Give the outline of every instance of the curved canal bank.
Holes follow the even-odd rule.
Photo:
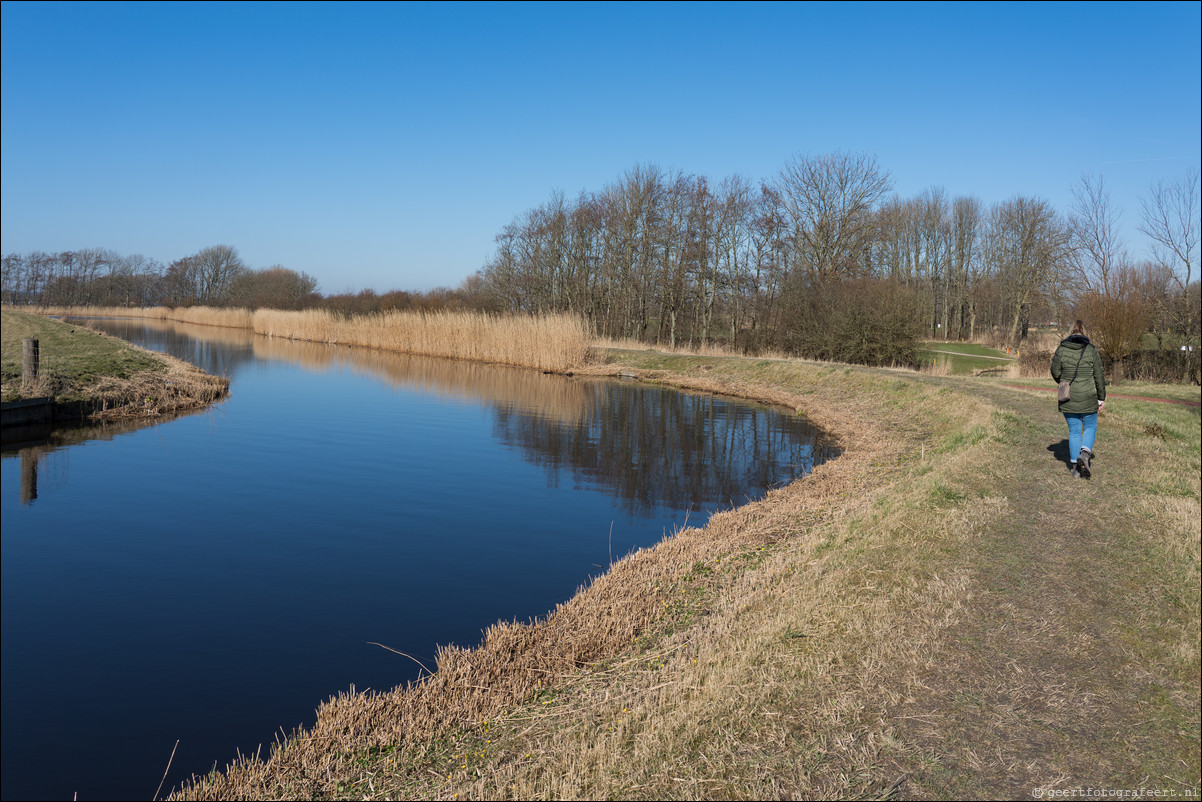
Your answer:
[[[87,328],[20,311],[0,310],[3,323],[3,395],[5,406],[5,425],[76,425],[91,422],[157,418],[203,408],[225,397],[229,390],[229,379],[212,375],[169,355],[142,350],[124,341]],[[37,358],[29,364],[22,365],[22,342],[28,339],[38,344]],[[32,403],[38,413],[30,418],[29,407]]]
[[[315,727],[293,733],[261,758],[247,759],[178,790],[175,798],[525,798],[1020,797],[1041,789],[1083,786],[1136,788],[1150,776],[1196,790],[1199,674],[1199,435],[1196,411],[1135,402],[1108,410],[1100,444],[1106,457],[1092,482],[1071,482],[1062,462],[1063,423],[1038,393],[1013,391],[995,382],[796,363],[647,354],[622,354],[591,372],[792,405],[837,437],[843,455],[791,484],[620,561],[541,622],[494,625],[478,650],[444,649],[434,675],[390,693],[343,694],[320,707]]]
[[[544,615],[624,553],[656,543],[671,530],[788,481],[822,455],[808,421],[777,409],[631,382],[575,377],[268,338],[240,330],[137,321],[92,321],[88,324],[181,357],[234,380],[230,400],[209,412],[151,427],[3,454],[4,798],[129,798],[154,789],[178,740],[166,788],[271,739],[275,729],[312,721],[314,703],[346,687],[388,689],[419,675],[418,664],[375,643],[434,666],[437,643],[475,644],[489,623]],[[56,746],[66,730],[91,747],[62,762]]]

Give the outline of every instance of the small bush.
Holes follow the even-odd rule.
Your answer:
[[[1050,367],[1054,351],[1036,347],[1025,347],[1020,351],[1019,364],[1019,372],[1022,377],[1050,377]]]

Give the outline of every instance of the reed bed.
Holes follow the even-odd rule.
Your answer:
[[[12,306],[4,305],[4,309],[27,312],[40,315],[55,317],[73,316],[78,317],[120,317],[146,319],[167,320],[175,319],[176,313],[184,311],[161,306],[153,307],[115,307],[85,306],[81,307],[59,306],[34,307],[30,306]]]
[[[571,315],[499,316],[465,312],[437,312],[433,313],[393,312],[376,315],[357,315],[345,318],[323,310],[295,312],[261,309],[254,314],[254,331],[265,336],[363,347],[423,355],[456,358],[557,371],[566,371],[584,362],[588,347],[588,331],[583,321]]]
[[[241,308],[183,307],[172,308],[163,306],[153,307],[107,307],[95,306],[73,307],[50,307],[37,308],[35,313],[48,316],[101,317],[118,317],[181,322],[191,324],[232,328],[253,328],[253,311]],[[21,311],[35,311],[22,308]]]
[[[200,307],[170,309],[163,307],[140,309],[113,307],[56,307],[39,310],[40,314],[145,318],[230,328],[245,328],[268,337],[379,349],[419,355],[463,359],[566,373],[584,362],[589,348],[589,331],[581,318],[564,314],[530,315],[493,315],[471,312],[394,312],[345,317],[323,310],[290,311],[266,309],[255,310]]]
[[[255,313],[251,310],[239,308],[225,308],[191,307],[174,310],[170,319],[180,322],[192,324],[230,328],[253,328],[253,320]]]

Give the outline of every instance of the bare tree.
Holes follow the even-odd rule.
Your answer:
[[[1202,315],[1194,272],[1199,250],[1199,170],[1193,167],[1178,181],[1166,184],[1162,181],[1152,186],[1149,197],[1141,198],[1142,225],[1138,229],[1154,241],[1157,259],[1171,270],[1179,291],[1178,303],[1173,304],[1185,344],[1189,375],[1196,375],[1198,360],[1202,356],[1197,349],[1191,349],[1193,339],[1198,333]]]
[[[1138,229],[1156,243],[1159,259],[1172,268],[1182,289],[1186,288],[1194,281],[1193,270],[1198,257],[1199,237],[1199,170],[1193,167],[1180,181],[1166,184],[1162,181],[1152,186],[1148,197],[1141,198],[1142,225]]]
[[[852,274],[873,233],[874,221],[872,215],[877,203],[893,188],[890,174],[879,166],[875,158],[865,154],[833,153],[817,157],[799,156],[794,158],[781,170],[778,180],[780,195],[793,227],[794,244],[802,263],[818,281]]]
[[[204,248],[193,257],[192,272],[195,290],[194,297],[198,303],[219,305],[227,302],[227,293],[231,283],[238,275],[247,269],[235,248],[228,245],[217,245]]]
[[[952,244],[950,268],[953,274],[952,291],[953,323],[957,337],[964,337],[965,326],[968,330],[967,338],[971,339],[975,335],[976,319],[976,286],[979,275],[980,260],[978,250],[981,216],[981,202],[974,197],[957,197],[952,203]]]
[[[987,239],[988,253],[1009,317],[1007,340],[1016,345],[1025,332],[1029,307],[1036,300],[1050,291],[1059,273],[1066,267],[1070,253],[1070,238],[1069,227],[1046,201],[1020,196],[994,206],[990,214]]]
[[[1074,202],[1070,221],[1075,262],[1086,288],[1108,296],[1112,294],[1110,284],[1113,276],[1121,269],[1130,266],[1124,244],[1119,236],[1120,215],[1114,207],[1102,177],[1086,175],[1072,188]]]
[[[1112,382],[1118,385],[1124,378],[1123,361],[1140,348],[1142,337],[1148,326],[1150,308],[1139,273],[1133,266],[1126,264],[1112,271],[1108,283],[1108,290],[1091,289],[1082,298],[1080,304],[1082,315],[1088,320],[1098,347],[1111,362]]]
[[[1150,282],[1132,264],[1119,233],[1120,214],[1115,208],[1102,178],[1087,175],[1073,188],[1074,202],[1071,224],[1074,258],[1084,290],[1080,306],[1092,329],[1097,345],[1111,362],[1112,380],[1117,383],[1123,379],[1123,361],[1140,348],[1142,335],[1146,332],[1152,308],[1149,293]]]

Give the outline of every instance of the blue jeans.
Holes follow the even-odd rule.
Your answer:
[[[1075,463],[1082,448],[1088,449],[1092,453],[1096,437],[1097,427],[1097,413],[1081,414],[1064,413],[1069,431],[1069,448],[1070,462]]]

